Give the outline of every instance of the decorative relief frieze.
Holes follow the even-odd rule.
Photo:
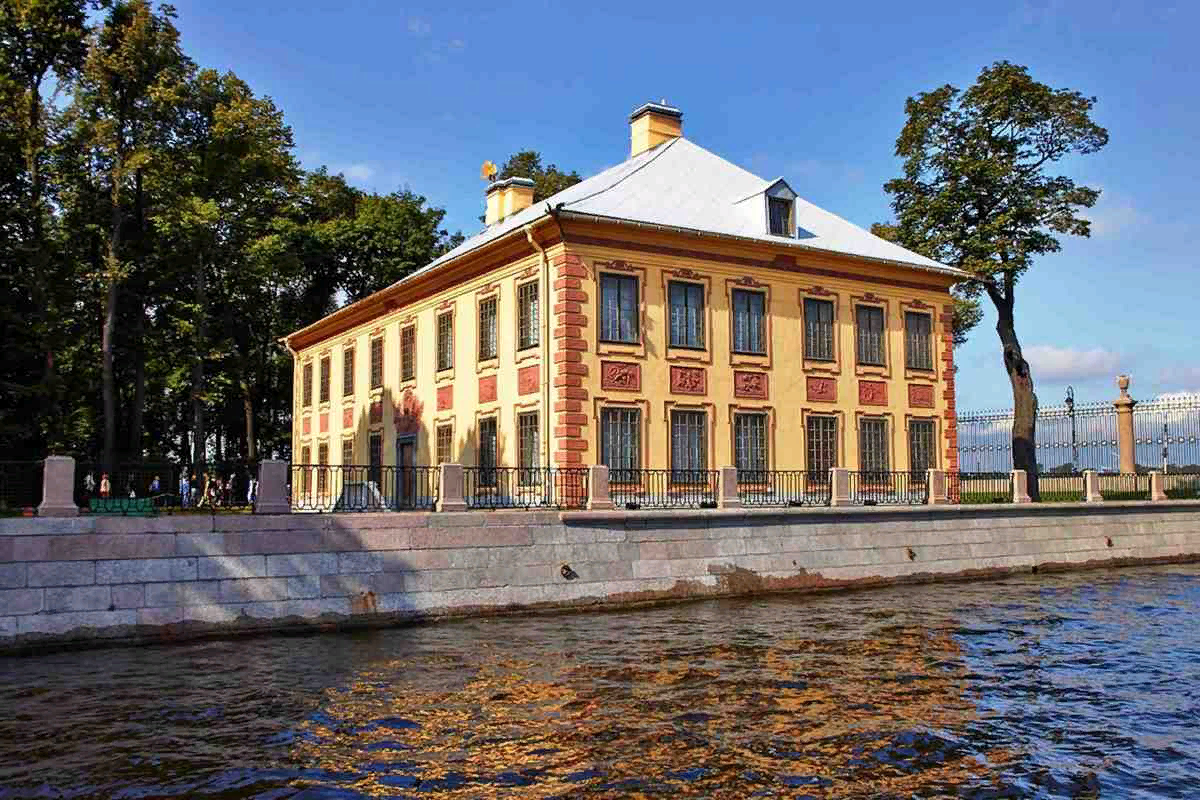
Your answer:
[[[859,380],[859,405],[885,406],[888,402],[887,383],[882,381],[877,381]]]
[[[641,391],[641,378],[640,365],[635,363],[607,361],[601,361],[601,386],[604,390],[627,391]]]
[[[927,384],[917,384],[908,384],[908,403],[911,407],[922,408],[933,408],[935,404],[934,386]]]
[[[836,402],[837,396],[837,383],[835,378],[808,376],[806,380],[806,397],[809,402]]]
[[[768,374],[760,372],[734,371],[734,393],[735,397],[767,400],[768,396]]]
[[[702,368],[674,366],[670,367],[670,392],[678,394],[702,395],[706,393],[706,371]]]

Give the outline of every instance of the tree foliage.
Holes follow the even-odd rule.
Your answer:
[[[522,150],[510,156],[500,169],[496,178],[522,177],[532,179],[534,183],[534,203],[539,202],[582,180],[576,171],[562,172],[555,164],[543,165],[541,154],[532,150]]]
[[[1036,463],[1033,450],[1036,403],[1029,366],[1023,356],[1014,325],[1015,287],[1037,256],[1060,250],[1059,234],[1089,236],[1089,221],[1078,213],[1095,205],[1100,190],[1079,185],[1067,175],[1054,174],[1053,166],[1067,156],[1092,154],[1106,145],[1109,133],[1090,118],[1096,99],[1068,89],[1054,89],[1033,79],[1025,67],[1001,61],[984,68],[973,85],[963,92],[949,84],[906,100],[907,120],[896,143],[896,154],[904,160],[903,175],[885,183],[897,221],[889,228],[877,230],[910,249],[966,271],[970,278],[960,286],[955,337],[962,337],[982,316],[968,304],[983,295],[995,306],[1004,364],[1013,388],[1015,413],[1013,451],[1015,467],[1029,471],[1031,493],[1036,494]]]
[[[323,169],[305,173],[295,160],[292,133],[281,110],[235,75],[199,67],[183,52],[172,8],[138,0],[115,0],[89,25],[87,0],[0,0],[0,262],[0,288],[5,298],[0,315],[0,445],[11,458],[38,457],[50,450],[111,461],[150,458],[202,459],[289,455],[292,359],[278,343],[279,337],[332,311],[340,299],[361,297],[410,273],[462,240],[442,229],[444,213],[408,189],[384,196],[362,192]]]

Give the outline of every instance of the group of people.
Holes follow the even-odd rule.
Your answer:
[[[182,507],[191,507],[194,503],[197,508],[208,506],[213,507],[229,506],[237,504],[238,498],[235,488],[233,474],[229,475],[222,479],[221,475],[208,472],[204,473],[202,482],[197,480],[197,476],[185,470],[180,472],[179,485],[179,494]],[[257,478],[251,474],[246,483],[245,503],[252,506],[256,499],[258,484]]]
[[[211,508],[235,506],[240,502],[239,494],[235,489],[235,481],[232,473],[223,478],[219,473],[207,471],[203,473],[203,480],[198,480],[196,474],[185,469],[180,471],[178,494],[180,507]],[[83,482],[85,501],[94,496],[105,498],[113,497],[111,481],[107,472],[101,472],[98,484],[93,473],[87,472]],[[257,498],[258,480],[252,473],[246,481],[245,503],[252,506]],[[160,476],[156,474],[148,484],[146,496],[154,500],[162,497],[163,491]],[[133,477],[129,477],[124,495],[134,500],[139,496]]]

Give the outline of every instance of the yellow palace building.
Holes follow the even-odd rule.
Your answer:
[[[833,466],[865,471],[956,470],[950,287],[964,274],[890,243],[800,198],[783,178],[763,180],[683,137],[680,110],[651,102],[632,113],[630,158],[535,205],[532,181],[513,177],[487,186],[485,229],[412,275],[285,338],[295,360],[293,461],[303,464],[435,465],[561,467],[604,464],[613,469],[803,470],[824,474]]]

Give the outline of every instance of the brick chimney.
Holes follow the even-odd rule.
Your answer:
[[[635,110],[630,117],[631,129],[631,157],[653,148],[666,141],[682,136],[682,113],[680,109],[670,106],[664,100],[660,103],[646,103]]]
[[[487,188],[486,199],[485,223],[490,226],[532,205],[534,193],[534,183],[530,178],[512,177],[491,183]]]

